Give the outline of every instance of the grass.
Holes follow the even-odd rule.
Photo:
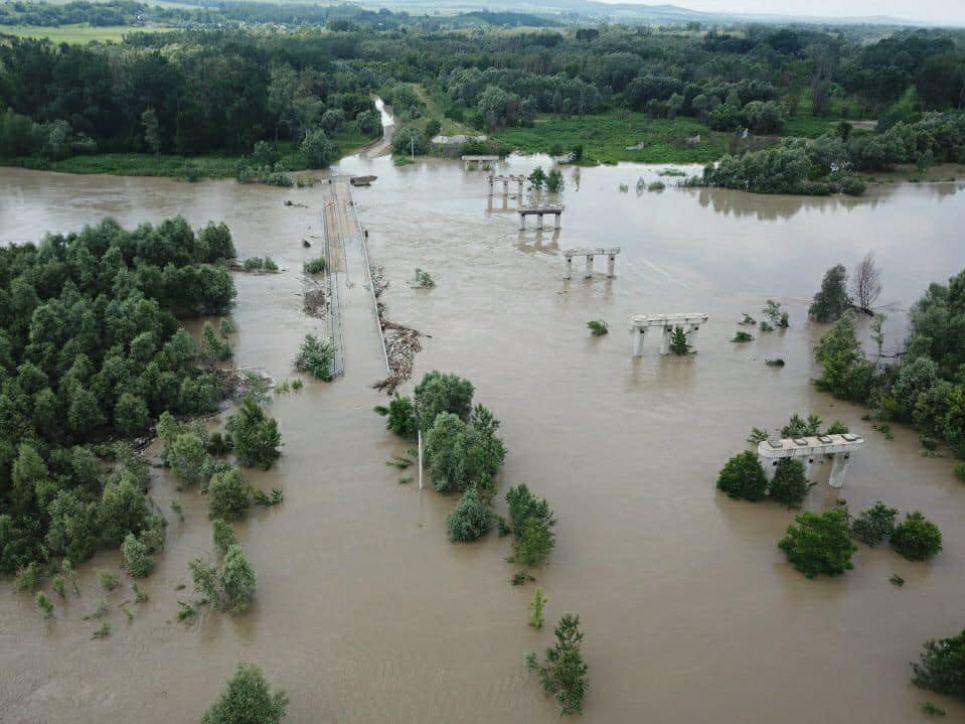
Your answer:
[[[20,26],[4,26],[0,33],[25,38],[42,39],[46,38],[57,44],[62,43],[77,45],[82,45],[94,42],[111,42],[118,43],[122,41],[124,35],[134,33],[170,31],[174,29],[166,27],[148,27],[114,26],[93,27],[85,24],[76,24],[56,27]]]
[[[415,122],[424,129],[430,119],[434,119],[441,123],[441,135],[480,135],[480,132],[467,125],[458,122],[446,117],[445,112],[451,102],[441,87],[436,86],[430,89],[415,83],[409,84],[426,106],[425,117]]]
[[[653,118],[643,113],[627,113],[609,112],[603,114],[564,118],[546,114],[539,115],[532,127],[514,127],[503,130],[496,137],[512,148],[523,153],[547,153],[557,143],[567,151],[581,143],[584,149],[583,164],[616,163],[622,161],[649,163],[707,163],[717,160],[729,151],[729,138],[734,135],[714,132],[694,119],[681,117],[674,120]],[[686,138],[701,134],[701,143],[696,148],[686,145]],[[636,145],[642,141],[647,145],[643,150],[627,151],[627,147]]]

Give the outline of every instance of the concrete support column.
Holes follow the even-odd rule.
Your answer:
[[[508,196],[509,190],[509,180],[504,178],[503,183],[503,193]]]
[[[564,279],[569,280],[572,278],[572,256],[566,256],[565,259],[565,264]]]
[[[493,175],[489,174],[491,175],[488,177],[489,189],[489,196],[493,196],[494,194],[494,179]]]
[[[558,229],[560,228],[561,220],[561,215],[559,214],[554,214],[554,229]]]
[[[667,355],[670,353],[670,349],[673,327],[670,325],[663,327],[662,332],[660,355]]]
[[[518,227],[520,231],[525,230],[525,215],[521,213],[519,215],[519,225]]]
[[[646,330],[643,326],[638,326],[633,328],[633,356],[640,357],[643,355],[643,348]]]
[[[524,187],[524,182],[523,178],[517,179],[518,189],[518,197],[522,200]]]
[[[594,255],[586,255],[585,278],[591,278],[593,274],[594,260]]]
[[[612,254],[608,256],[607,273],[607,277],[612,278],[615,276],[615,263],[616,257]]]
[[[800,459],[800,460],[804,467],[806,477],[810,480],[812,470],[815,458],[812,454],[808,456]]]
[[[774,477],[775,477],[778,460],[771,458],[763,458],[759,457],[762,466],[767,480],[769,482],[773,481]]]
[[[537,215],[537,229],[542,230],[544,221],[543,214],[541,214],[541,213]]]
[[[699,325],[691,325],[689,329],[686,334],[687,341],[692,351],[696,351],[696,346],[699,330],[700,329]]]
[[[829,481],[830,486],[838,489],[842,487],[844,483],[844,479],[850,460],[850,453],[838,453],[833,456],[833,463]]]

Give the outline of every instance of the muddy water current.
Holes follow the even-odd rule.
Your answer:
[[[553,622],[564,612],[580,613],[591,680],[586,722],[924,722],[918,702],[931,699],[949,711],[949,721],[965,720],[965,706],[911,687],[909,665],[926,639],[959,633],[965,625],[965,486],[953,478],[951,460],[922,458],[914,431],[896,427],[890,441],[861,420],[864,410],[814,391],[810,353],[823,329],[806,321],[807,304],[827,266],[851,265],[873,250],[883,271],[889,351],[905,333],[905,311],[932,280],[942,280],[965,267],[965,194],[956,183],[880,187],[859,200],[768,197],[704,190],[634,191],[638,177],[656,181],[660,167],[567,168],[562,231],[518,232],[514,199],[489,198],[485,175],[442,160],[396,168],[388,158],[344,160],[341,170],[379,176],[372,188],[353,191],[373,262],[385,268],[389,317],[427,334],[415,373],[444,368],[474,380],[478,399],[496,412],[509,450],[501,490],[523,481],[549,500],[557,515],[558,546],[537,577],[550,602],[542,633],[526,626],[531,587],[511,588],[508,538],[464,546],[447,543],[444,518],[455,501],[408,483],[384,461],[405,451],[370,410],[384,399],[369,386],[385,372],[374,320],[362,301],[344,314],[346,376],[333,384],[309,383],[299,394],[277,397],[270,406],[284,437],[283,455],[273,471],[248,476],[258,488],[284,487],[285,503],[253,514],[237,531],[259,577],[256,604],[244,617],[211,613],[184,625],[175,621],[189,560],[212,550],[204,497],[176,491],[166,474],[156,470],[152,496],[169,521],[167,545],[131,622],[117,608],[131,589],[107,594],[113,634],[103,642],[90,639],[99,622],[82,620],[101,600],[95,572],[118,569],[119,555],[101,552],[80,572],[81,591],[44,622],[31,598],[0,582],[0,722],[188,722],[197,720],[240,660],[255,662],[292,697],[288,722],[556,722],[559,711],[524,666],[524,653],[550,644]],[[302,263],[323,249],[320,190],[76,176],[5,170],[0,171],[0,242],[29,241],[113,216],[126,226],[182,214],[194,225],[221,219],[230,225],[240,257],[272,255],[284,271],[276,275],[237,275],[235,362],[286,380],[301,336],[324,326],[301,312]],[[890,550],[860,548],[853,571],[841,578],[809,581],[791,569],[775,545],[794,515],[778,506],[730,501],[713,489],[722,462],[741,449],[751,426],[780,427],[794,411],[841,420],[867,439],[839,493],[826,485],[830,465],[819,466],[807,509],[829,509],[842,497],[859,510],[881,499],[905,511],[919,508],[942,527],[946,548],[932,563],[909,563]],[[696,356],[661,359],[658,339],[648,338],[643,358],[631,359],[626,320],[631,313],[708,312]],[[562,249],[621,246],[614,280],[597,276],[563,281]],[[791,328],[742,346],[730,343],[742,312],[758,315],[767,298],[780,299],[791,313]],[[433,274],[435,290],[409,288],[415,266]],[[591,338],[584,323],[597,318],[610,322],[610,335]],[[515,158],[499,172],[528,172],[536,161]],[[788,362],[781,371],[765,367],[764,359],[781,356]],[[173,497],[184,504],[184,522],[170,510]],[[896,572],[908,581],[900,590],[887,580]]]

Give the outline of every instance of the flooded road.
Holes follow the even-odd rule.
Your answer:
[[[823,330],[806,322],[807,303],[831,264],[853,265],[872,249],[883,272],[889,348],[903,335],[904,313],[931,281],[943,280],[965,267],[965,195],[956,183],[878,188],[863,199],[761,197],[716,190],[635,191],[636,179],[656,180],[662,167],[567,169],[561,232],[518,232],[514,201],[489,196],[485,176],[439,160],[396,169],[389,157],[343,161],[342,170],[379,176],[372,188],[353,191],[373,262],[385,268],[389,317],[430,335],[416,361],[416,379],[431,368],[453,371],[474,381],[478,399],[497,413],[508,449],[501,490],[522,481],[549,500],[556,513],[558,546],[537,578],[548,599],[547,623],[570,611],[580,613],[591,682],[583,719],[588,722],[927,722],[917,703],[935,700],[954,721],[965,717],[965,706],[911,687],[909,665],[926,639],[957,634],[965,625],[965,487],[952,476],[950,460],[921,458],[916,434],[896,427],[890,442],[860,419],[866,411],[814,391],[810,351]],[[82,620],[100,601],[95,571],[118,569],[119,555],[102,552],[82,568],[81,593],[44,622],[31,599],[0,582],[0,722],[181,722],[198,720],[239,660],[254,662],[291,697],[289,722],[556,722],[559,711],[524,666],[524,654],[550,644],[552,625],[537,633],[525,625],[532,587],[511,588],[508,538],[461,546],[446,542],[445,517],[456,500],[404,484],[385,461],[404,450],[370,409],[385,399],[370,388],[378,373],[375,345],[346,340],[346,377],[332,384],[315,383],[270,405],[284,438],[283,456],[272,472],[248,474],[258,488],[284,487],[285,503],[253,514],[237,533],[259,577],[255,606],[241,618],[212,614],[186,626],[175,621],[189,559],[212,552],[206,501],[196,493],[178,494],[165,474],[157,474],[153,497],[170,522],[167,545],[131,623],[116,608],[131,592],[108,593],[114,634],[105,641],[89,640],[96,623]],[[303,335],[321,326],[301,312],[302,264],[321,250],[321,190],[69,175],[0,170],[0,242],[27,241],[113,216],[127,226],[183,213],[194,226],[222,218],[231,228],[240,257],[272,255],[284,274],[237,277],[235,360],[284,381]],[[809,581],[791,569],[775,546],[794,514],[775,505],[733,502],[713,489],[719,468],[743,443],[751,426],[780,427],[794,411],[843,421],[867,439],[839,493],[825,485],[830,465],[821,466],[806,508],[824,510],[843,497],[858,511],[880,499],[904,511],[920,509],[942,528],[945,549],[932,563],[910,563],[887,548],[857,552],[854,571],[839,579]],[[687,359],[659,358],[657,339],[647,339],[644,358],[632,360],[625,322],[630,313],[708,312],[697,355]],[[622,246],[615,279],[563,280],[562,248]],[[767,298],[780,299],[791,313],[791,329],[740,346],[730,343],[742,312],[758,315]],[[432,291],[408,287],[417,266],[437,281]],[[611,334],[593,339],[584,324],[595,318],[609,321]],[[536,161],[517,158],[498,172],[528,172]],[[184,502],[185,523],[169,510],[172,497]],[[783,370],[765,368],[765,357],[786,359]],[[895,572],[908,581],[900,590],[887,581]]]

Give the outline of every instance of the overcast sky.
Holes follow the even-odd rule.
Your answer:
[[[699,11],[740,12],[837,17],[846,17],[886,15],[907,19],[947,24],[965,25],[965,0],[880,0],[771,0],[648,0],[643,4],[660,4],[664,2]],[[603,0],[607,2],[629,2],[636,3],[641,0]]]

